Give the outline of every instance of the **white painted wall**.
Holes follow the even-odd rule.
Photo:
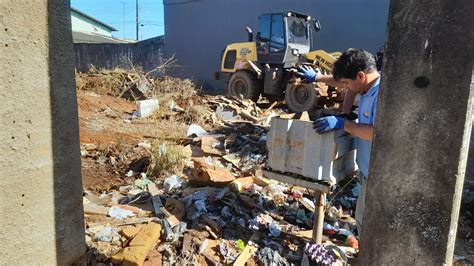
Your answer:
[[[112,32],[106,28],[100,25],[96,22],[82,16],[78,14],[73,11],[71,11],[71,13],[72,31],[76,31],[106,35],[104,36],[112,37]]]

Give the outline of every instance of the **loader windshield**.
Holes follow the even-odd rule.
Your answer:
[[[288,33],[288,41],[289,43],[305,45],[309,45],[308,22],[302,18],[294,17],[287,17]]]

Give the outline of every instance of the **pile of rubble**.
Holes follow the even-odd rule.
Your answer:
[[[108,167],[109,171],[121,176],[122,182],[110,185],[108,189],[100,191],[85,190],[83,198],[89,263],[102,262],[148,264],[187,264],[282,265],[319,263],[325,265],[343,263],[355,255],[358,249],[358,241],[354,234],[355,222],[352,216],[358,189],[352,179],[329,196],[324,227],[325,240],[322,245],[312,243],[312,231],[315,211],[314,192],[302,187],[291,186],[264,178],[261,170],[267,159],[266,139],[272,117],[293,118],[295,114],[289,114],[282,103],[263,101],[256,104],[251,101],[220,96],[180,95],[159,87],[153,89],[153,94],[162,93],[162,97],[147,98],[159,102],[149,117],[138,115],[140,107],[126,119],[134,121],[156,120],[156,126],[163,130],[154,137],[135,143],[108,145],[104,148],[90,143],[81,145],[82,157]],[[201,109],[199,126],[196,119],[181,119],[188,115],[190,108]],[[168,125],[173,122],[186,125],[186,129],[175,133]]]

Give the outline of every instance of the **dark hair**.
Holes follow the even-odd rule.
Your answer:
[[[333,78],[337,81],[343,78],[355,80],[358,72],[362,71],[365,73],[370,73],[376,70],[376,64],[374,56],[368,52],[364,50],[356,49],[349,49],[341,55],[333,65]]]

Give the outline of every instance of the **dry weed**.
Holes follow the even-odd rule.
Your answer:
[[[161,97],[166,96],[174,99],[175,100],[185,100],[190,98],[196,95],[199,90],[191,80],[187,79],[183,79],[167,76],[163,77],[160,77],[153,80],[154,90],[156,96]]]
[[[180,117],[180,121],[181,121],[187,124],[195,124],[202,125],[206,124],[210,112],[206,106],[200,105],[188,105],[188,106],[185,111]]]
[[[94,92],[101,95],[105,95],[118,96],[123,89],[127,84],[127,71],[118,68],[113,70],[98,70],[92,67],[89,72],[85,73],[76,73],[76,86],[77,90],[85,90]]]
[[[149,170],[148,174],[152,176],[161,177],[165,177],[174,174],[181,174],[184,164],[185,157],[182,152],[182,147],[173,142],[169,141],[157,141],[152,147],[152,161]]]
[[[193,123],[204,125],[209,114],[208,107],[199,103],[200,99],[197,93],[201,90],[189,79],[183,79],[166,76],[154,78],[148,73],[130,63],[130,70],[118,68],[111,70],[93,68],[87,73],[76,73],[77,90],[86,90],[117,97],[123,97],[136,100],[142,98],[154,98],[159,100],[159,107],[152,117],[156,124],[156,141],[152,144],[151,155],[151,163],[147,173],[151,176],[162,177],[172,174],[178,174],[182,172],[185,157],[181,146],[176,144],[185,137],[188,126]],[[157,67],[155,71],[161,70],[175,61],[167,61],[161,66]],[[142,87],[146,87],[145,92]]]

